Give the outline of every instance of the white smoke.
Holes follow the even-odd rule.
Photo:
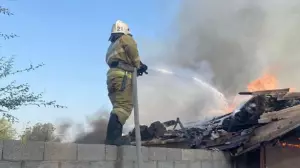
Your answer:
[[[178,12],[172,23],[166,33],[171,38],[164,40],[158,42],[160,51],[157,51],[155,45],[150,45],[140,46],[145,50],[157,54],[151,56],[153,65],[168,65],[173,70],[188,72],[187,75],[197,76],[223,92],[228,97],[233,97],[237,92],[246,90],[247,84],[260,76],[266,71],[271,71],[279,80],[281,87],[297,87],[300,82],[298,75],[300,59],[299,55],[300,51],[300,1],[294,0],[285,1],[281,0],[266,0],[262,1],[254,0],[231,0],[227,1],[219,0],[200,0],[181,1],[180,7]],[[224,111],[212,113],[223,108],[219,98],[212,94],[212,90],[207,89],[204,87],[198,86],[191,82],[171,76],[154,74],[139,78],[139,95],[141,123],[149,123],[155,120],[167,120],[179,117],[186,121],[196,120],[209,116],[221,114]],[[133,124],[133,114],[127,123]]]
[[[188,73],[183,73],[187,76],[177,76],[172,72],[165,70],[159,70],[164,73],[161,73],[153,71],[149,71],[149,75],[144,77],[140,77],[138,87],[139,95],[140,123],[143,124],[149,124],[155,121],[166,121],[174,119],[178,117],[184,122],[200,120],[208,117],[212,117],[224,113],[224,108],[226,105],[223,95],[210,85],[197,78],[193,78],[193,75]],[[126,123],[126,127],[133,127],[133,113],[130,118]]]

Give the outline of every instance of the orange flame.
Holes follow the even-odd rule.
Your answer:
[[[279,83],[276,77],[270,73],[265,73],[264,75],[257,79],[249,83],[247,87],[247,90],[251,92],[259,91],[268,90],[278,89],[279,88],[278,83]],[[228,112],[232,112],[236,107],[237,105],[237,101],[236,103],[237,96],[236,96],[233,101],[229,106],[227,109]],[[290,88],[290,92],[293,92],[297,89],[293,88]]]
[[[235,111],[236,105],[233,101],[233,103],[229,104],[226,110],[228,112],[232,112],[234,109]]]
[[[296,148],[300,148],[300,144],[291,144],[284,142],[283,142],[279,144],[283,147],[289,147]]]
[[[287,147],[296,148],[300,148],[300,144],[292,144],[285,142],[278,141],[278,144],[282,147]],[[300,139],[298,136],[297,140],[300,141]]]
[[[289,92],[295,92],[296,90],[296,88],[292,88],[294,87],[290,88]]]
[[[278,87],[278,82],[275,76],[272,75],[268,73],[266,73],[261,77],[249,83],[247,87],[248,91],[252,92],[257,91],[266,90],[277,89]],[[238,97],[236,96],[233,101],[229,106],[227,109],[228,112],[231,112],[236,108],[237,104],[236,100]]]
[[[252,91],[250,92],[257,91],[268,90],[277,89],[278,87],[278,81],[275,76],[272,75],[268,73],[265,74],[261,77],[248,84],[247,89],[248,87],[248,91]]]

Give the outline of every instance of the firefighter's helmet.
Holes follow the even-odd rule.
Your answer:
[[[126,35],[129,34],[131,34],[129,28],[127,24],[120,20],[117,20],[113,25],[111,31],[112,34],[118,33],[122,33]]]

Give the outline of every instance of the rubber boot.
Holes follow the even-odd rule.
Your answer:
[[[119,146],[124,145],[128,145],[131,143],[127,140],[123,138],[122,139],[122,135],[123,125],[119,122],[118,117],[116,114],[111,114],[109,120],[107,128],[106,139],[106,144],[109,145],[114,145]]]

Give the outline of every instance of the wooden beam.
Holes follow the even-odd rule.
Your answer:
[[[266,113],[263,113],[258,121],[260,123],[268,123],[275,120],[278,120],[290,118],[300,116],[300,105],[298,105],[288,108],[277,111],[270,112]]]
[[[260,147],[260,168],[266,168],[266,157],[265,146],[263,143]]]
[[[251,92],[239,92],[240,95],[280,95],[288,93],[290,89],[288,88],[284,88],[286,89],[282,89],[268,90],[259,91]]]
[[[298,99],[300,98],[300,92],[289,92],[283,96],[278,98],[278,100],[287,100],[299,98]]]
[[[287,133],[300,126],[300,117],[298,114],[298,116],[290,118],[272,122],[266,125],[262,126],[258,128],[254,131],[254,135],[250,138],[249,142],[245,144],[245,148],[246,148],[259,144],[263,142],[270,141],[283,135]]]

